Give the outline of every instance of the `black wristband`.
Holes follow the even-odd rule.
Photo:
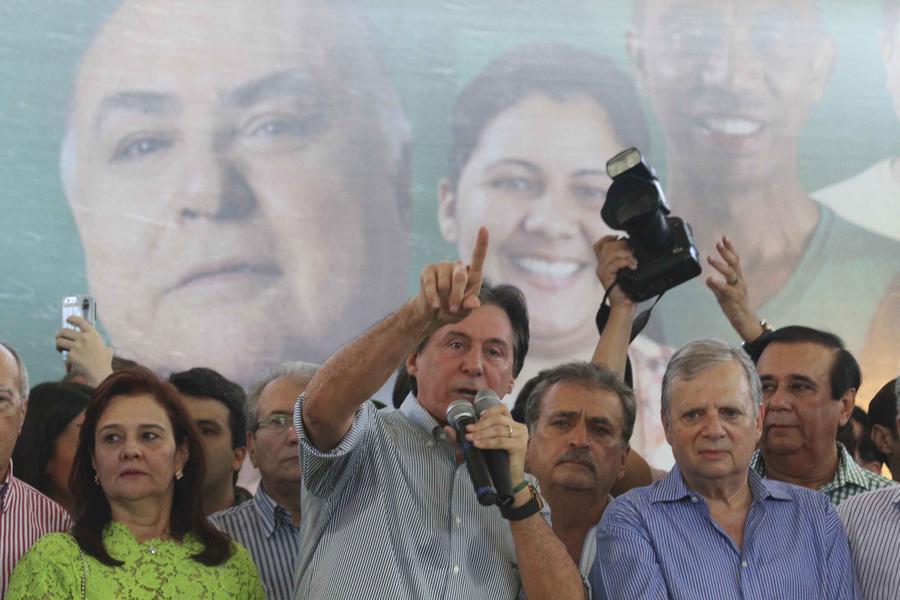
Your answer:
[[[500,507],[501,514],[506,520],[513,521],[519,521],[529,517],[534,514],[540,511],[543,506],[543,502],[540,496],[532,485],[528,484],[529,491],[531,492],[531,496],[530,500],[521,506],[516,508],[508,507]]]

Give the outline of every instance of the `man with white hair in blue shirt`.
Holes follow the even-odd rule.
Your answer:
[[[762,433],[763,414],[761,385],[749,355],[715,340],[700,340],[684,346],[670,360],[663,382],[661,418],[677,464],[666,478],[647,487],[634,489],[614,501],[605,512],[598,531],[597,557],[590,581],[597,598],[858,598],[858,592],[846,537],[829,499],[816,491],[762,478],[749,469],[750,459]]]

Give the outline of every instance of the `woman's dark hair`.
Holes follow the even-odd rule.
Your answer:
[[[463,169],[478,145],[483,132],[498,115],[531,95],[543,95],[553,99],[568,99],[579,96],[587,97],[604,109],[615,132],[624,149],[633,146],[647,152],[650,137],[634,83],[612,60],[588,51],[561,44],[542,44],[517,47],[505,53],[491,63],[466,86],[457,99],[453,112],[452,133],[453,138],[448,168],[448,179],[452,188],[456,188]]]
[[[203,447],[189,417],[172,385],[161,381],[148,368],[134,367],[115,372],[104,380],[94,393],[86,411],[69,485],[76,497],[74,537],[84,551],[108,566],[119,566],[124,563],[112,558],[103,544],[102,536],[104,528],[111,520],[111,507],[101,487],[94,482],[95,472],[92,465],[97,424],[113,398],[119,396],[151,395],[164,409],[170,420],[176,445],[187,444],[189,455],[183,470],[183,478],[174,481],[174,494],[170,517],[170,531],[173,538],[180,539],[189,532],[198,538],[205,549],[191,558],[205,565],[219,565],[234,552],[230,537],[209,525],[202,510],[202,485],[205,474],[205,457]]]
[[[871,425],[881,425],[889,431],[894,439],[897,439],[898,435],[897,419],[898,415],[898,405],[900,405],[900,377],[890,380],[878,391],[869,404],[868,411],[869,420]]]
[[[30,392],[26,417],[12,455],[16,477],[49,496],[52,492],[48,475],[46,471],[47,465],[54,451],[56,439],[66,428],[88,405],[94,388],[82,384],[66,382],[46,382],[35,386]]]

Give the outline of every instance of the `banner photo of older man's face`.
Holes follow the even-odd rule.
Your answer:
[[[662,0],[604,3],[565,0],[518,3],[495,0],[441,2],[286,0],[75,0],[49,11],[40,3],[13,2],[0,44],[0,88],[2,256],[0,337],[19,348],[35,382],[63,377],[66,364],[54,347],[62,298],[85,293],[96,298],[99,329],[117,354],[165,374],[197,366],[209,366],[247,387],[288,359],[320,362],[417,292],[419,270],[428,262],[470,257],[480,225],[491,232],[485,273],[491,281],[514,284],[524,292],[530,312],[531,344],[516,390],[540,370],[570,360],[589,360],[599,339],[594,318],[605,292],[595,273],[594,241],[616,232],[600,217],[611,181],[605,163],[622,150],[636,146],[656,173],[672,214],[690,224],[703,274],[666,292],[630,352],[639,413],[631,445],[658,468],[673,464],[659,415],[660,379],[673,349],[702,336],[741,341],[706,282],[723,276],[706,261],[726,235],[738,254],[752,312],[772,325],[805,324],[839,334],[863,366],[860,405],[900,370],[900,56],[900,2]]]

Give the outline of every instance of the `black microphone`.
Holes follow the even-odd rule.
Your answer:
[[[472,403],[466,400],[457,400],[450,404],[446,411],[447,421],[456,432],[458,444],[462,450],[470,477],[479,503],[486,506],[496,504],[498,499],[496,490],[491,483],[491,479],[483,453],[465,438],[467,425],[476,423],[476,412]]]
[[[498,504],[503,507],[511,505],[514,500],[514,496],[509,467],[509,458],[507,450],[497,449],[484,451],[484,457],[494,485],[499,496]],[[490,408],[501,404],[499,397],[493,390],[487,388],[478,391],[474,401],[474,406],[479,420],[483,413]]]

